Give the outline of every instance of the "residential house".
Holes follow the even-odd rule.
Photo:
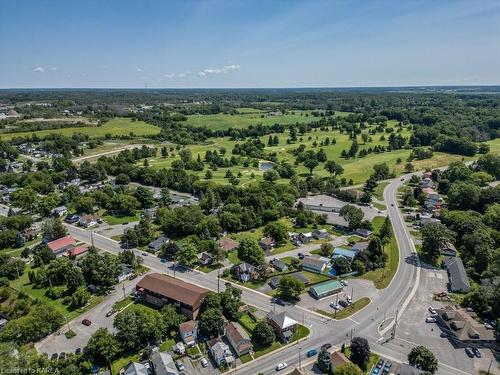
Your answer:
[[[315,229],[312,234],[314,238],[319,240],[322,239],[329,238],[329,234],[327,230],[325,229]]]
[[[247,282],[253,279],[256,279],[260,276],[256,267],[250,264],[245,262],[242,262],[237,265],[233,266],[231,270],[235,277],[239,280],[243,282]]]
[[[357,253],[364,251],[368,247],[369,243],[370,242],[364,241],[359,241],[361,242],[357,242],[352,246],[351,250]]]
[[[149,375],[149,371],[147,366],[142,363],[132,362],[124,368],[124,370],[123,375]]]
[[[226,337],[234,351],[236,352],[239,357],[251,352],[253,348],[251,341],[248,335],[245,331],[239,324],[234,322],[230,322],[226,327]]]
[[[340,351],[336,351],[332,353],[331,353],[330,357],[333,368],[335,368],[343,365],[349,362],[351,362],[350,361],[345,354]]]
[[[73,224],[78,223],[80,219],[79,215],[73,214],[68,214],[64,219],[66,223]]]
[[[310,282],[301,272],[296,272],[286,275],[296,279],[304,284],[304,286],[308,286]],[[268,283],[271,288],[276,289],[279,284],[279,282],[281,278],[281,276],[275,276],[270,278],[269,283]]]
[[[75,240],[72,236],[68,235],[68,236],[63,237],[53,241],[47,243],[47,244],[52,251],[56,256],[60,256],[64,253],[74,248],[76,244]]]
[[[313,239],[312,233],[310,232],[306,232],[308,233],[300,233],[299,236],[299,240],[303,243],[308,243],[312,241]]]
[[[224,237],[217,241],[217,246],[218,244],[219,248],[226,252],[229,252],[235,249],[239,246],[239,242],[232,239],[228,237]]]
[[[97,216],[91,215],[82,215],[79,219],[79,225],[86,228],[92,227],[98,225],[98,224],[100,220]]]
[[[155,375],[178,375],[179,373],[176,368],[174,361],[171,355],[165,352],[157,352],[151,355],[151,363],[155,373]]]
[[[354,231],[354,235],[355,234],[361,237],[366,238],[370,237],[372,235],[372,231],[362,228],[358,228]]]
[[[432,172],[430,171],[426,171],[422,174],[422,178],[426,179],[425,178],[431,179],[432,177]]]
[[[438,326],[447,334],[455,338],[454,342],[463,346],[489,346],[495,343],[496,340],[495,331],[487,328],[476,320],[477,315],[473,312],[468,312],[466,309],[450,305],[440,309],[436,309],[436,318]]]
[[[433,189],[435,186],[435,184],[433,180],[429,178],[423,178],[419,183],[419,187],[422,189],[428,189],[426,188]]]
[[[267,319],[269,324],[270,324],[278,338],[285,342],[289,342],[293,336],[297,328],[298,322],[288,316],[285,311],[278,313],[272,311],[267,314]]]
[[[440,220],[436,218],[429,216],[423,216],[421,215],[419,222],[420,225],[423,226],[427,225],[428,224],[436,223],[440,223]]]
[[[333,252],[332,255],[332,259],[334,259],[342,257],[347,259],[351,262],[353,261],[355,257],[358,253],[357,251],[345,249],[338,247],[336,247]]]
[[[159,251],[162,247],[164,243],[169,241],[168,237],[161,235],[161,236],[154,240],[148,244],[148,249],[154,252]]]
[[[275,269],[279,272],[283,272],[288,270],[288,265],[284,262],[280,260],[275,258],[276,259],[271,260],[271,262],[270,262],[274,269]]]
[[[310,288],[309,292],[314,298],[319,299],[339,293],[343,290],[342,284],[338,281],[333,280],[329,280],[315,285]]]
[[[190,320],[188,321],[180,324],[179,327],[179,331],[181,338],[185,344],[189,347],[195,345],[198,338],[198,322],[194,320]]]
[[[441,248],[440,250],[441,254],[445,256],[456,257],[457,255],[457,251],[454,245],[450,242],[446,242]]]
[[[67,213],[67,208],[64,206],[60,206],[55,208],[51,212],[53,216],[57,217],[61,217],[66,215]]]
[[[177,342],[177,343],[173,345],[172,350],[175,353],[181,355],[185,354],[186,350],[185,346],[183,342]]]
[[[327,258],[311,256],[310,256],[303,258],[302,265],[302,270],[317,273],[323,273],[325,270],[329,261]]]
[[[275,276],[270,278],[268,283],[269,285],[272,289],[276,289],[278,287],[281,277],[282,276]]]
[[[269,237],[263,237],[259,242],[259,246],[265,251],[272,250],[275,246],[275,242],[273,238]]]
[[[234,362],[234,358],[230,349],[228,345],[223,342],[219,337],[215,339],[211,340],[207,343],[209,347],[209,350],[214,360],[218,366],[224,365],[228,367]]]
[[[460,292],[465,293],[470,290],[470,285],[466,271],[462,261],[460,257],[447,257],[444,261],[444,265],[447,270],[449,281],[449,288],[451,292]]]
[[[213,259],[212,255],[206,252],[201,252],[203,253],[198,254],[198,262],[202,265],[206,266],[212,264],[213,260]]]
[[[117,279],[118,279],[118,282],[122,282],[128,279],[134,272],[133,268],[131,266],[124,264],[120,264],[121,270],[121,272]]]
[[[89,245],[85,244],[84,244],[77,246],[69,250],[65,253],[62,255],[72,258],[77,258],[84,255],[85,254],[89,251]]]
[[[157,273],[152,273],[145,276],[137,283],[136,288],[137,293],[148,302],[158,306],[162,306],[168,303],[172,304],[182,313],[190,319],[196,319],[200,312],[200,308],[203,300],[210,291],[196,285],[165,275]]]

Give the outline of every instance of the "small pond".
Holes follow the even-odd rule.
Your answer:
[[[272,169],[274,167],[274,163],[270,162],[260,162],[259,165],[259,170],[266,171]]]

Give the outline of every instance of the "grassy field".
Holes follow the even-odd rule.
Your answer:
[[[70,309],[68,305],[64,305],[61,298],[54,300],[44,295],[48,288],[34,288],[32,284],[30,284],[28,274],[31,268],[26,268],[25,271],[21,277],[15,280],[11,281],[10,286],[14,289],[25,293],[33,299],[37,299],[51,306],[65,317],[66,321],[70,321],[86,311],[94,307],[102,301],[104,297],[100,296],[92,295],[91,299],[88,305],[78,309]]]
[[[137,212],[134,216],[122,216],[104,215],[102,218],[106,223],[110,225],[114,225],[133,222],[138,221],[140,220],[140,216]]]
[[[374,191],[373,196],[378,199],[381,200],[383,200],[383,192],[385,188],[389,185],[389,182],[382,182],[378,184]]]
[[[104,138],[107,134],[111,134],[111,136],[127,136],[132,133],[136,136],[140,136],[151,135],[159,133],[160,129],[153,125],[148,124],[142,121],[133,121],[128,118],[114,118],[100,126],[74,127],[59,129],[42,130],[33,132],[5,133],[0,133],[1,140],[9,140],[18,137],[31,137],[32,133],[42,137],[49,134],[61,134],[67,136],[71,136],[77,133],[88,135],[91,138]]]
[[[245,128],[254,125],[262,124],[263,125],[284,124],[307,123],[319,120],[318,118],[311,116],[309,111],[296,111],[283,115],[270,115],[265,112],[251,108],[241,108],[239,110],[240,114],[234,115],[219,113],[221,114],[209,115],[192,115],[188,116],[187,123],[194,126],[205,126],[213,130],[221,130],[231,128]]]
[[[374,284],[377,289],[383,289],[387,287],[391,281],[397,270],[399,259],[399,253],[397,243],[395,237],[393,237],[390,242],[388,246],[385,247],[385,250],[388,256],[386,267],[367,272],[361,276],[361,278],[373,281]]]

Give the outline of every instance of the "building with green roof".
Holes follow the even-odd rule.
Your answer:
[[[309,291],[312,296],[317,299],[320,299],[331,295],[336,294],[341,292],[343,288],[342,284],[338,281],[330,280],[315,285],[311,287]]]

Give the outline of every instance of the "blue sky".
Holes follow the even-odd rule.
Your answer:
[[[88,0],[31,0],[5,1],[1,2],[0,23],[0,88],[33,87],[144,87],[145,81],[149,87],[313,87],[500,84],[500,1],[314,1],[246,1]]]

